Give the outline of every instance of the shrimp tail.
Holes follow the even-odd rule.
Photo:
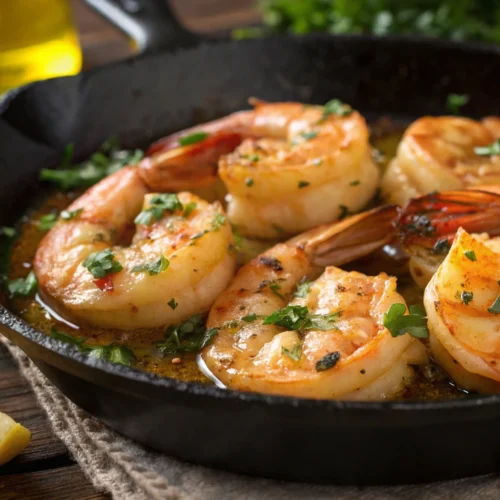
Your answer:
[[[398,207],[394,205],[385,205],[363,213],[352,216],[340,222],[319,227],[305,233],[295,238],[291,242],[301,245],[309,256],[314,264],[318,266],[325,266],[332,265],[339,266],[370,254],[392,240],[396,234],[395,223],[398,217]]]
[[[427,248],[433,248],[438,241],[446,240],[452,242],[459,227],[471,233],[477,233],[486,232],[491,236],[500,234],[500,195],[490,192],[475,190],[456,190],[422,196],[409,201],[400,214],[398,221],[399,235],[405,248],[415,245]]]

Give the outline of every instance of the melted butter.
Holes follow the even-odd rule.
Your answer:
[[[162,376],[175,378],[187,382],[216,383],[198,368],[195,354],[189,353],[179,355],[180,363],[172,363],[174,356],[161,357],[154,347],[154,343],[164,339],[166,327],[128,331],[95,328],[87,325],[73,325],[47,307],[39,297],[32,298],[16,298],[8,303],[10,309],[35,328],[48,334],[55,329],[78,338],[84,337],[89,345],[123,344],[130,348],[137,357],[133,367]],[[56,192],[37,208],[24,217],[18,229],[19,236],[12,246],[10,260],[9,279],[26,276],[30,269],[37,248],[45,233],[39,229],[36,221],[42,216],[52,212],[59,212],[67,207],[80,193],[64,193]],[[409,399],[430,400],[463,397],[464,393],[455,388],[443,374],[433,364],[417,368],[415,380],[398,399]],[[393,273],[398,275],[398,289],[409,304],[422,304],[422,292],[413,282],[404,266],[393,263]],[[395,153],[401,135],[399,131],[388,135],[382,135],[374,139],[374,146],[383,152],[381,167],[387,164]],[[257,253],[261,252],[273,243],[253,242],[244,240],[241,261],[248,261]],[[214,191],[207,188],[199,194],[211,200],[215,198],[223,199],[223,192],[218,185]],[[369,272],[371,265],[368,261],[367,269],[355,265],[350,267],[355,268],[363,272]],[[372,272],[379,272],[376,266],[372,266]],[[391,267],[383,269],[391,275]],[[388,261],[382,261],[384,266]]]

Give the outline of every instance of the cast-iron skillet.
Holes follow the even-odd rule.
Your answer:
[[[239,42],[226,40],[206,41],[180,28],[164,5],[156,0],[118,4],[105,0],[90,0],[140,41],[138,45],[162,50],[75,76],[36,83],[9,94],[0,106],[0,225],[11,225],[43,191],[37,179],[40,168],[56,166],[66,143],[75,142],[77,160],[88,156],[109,136],[118,135],[125,146],[144,146],[163,135],[246,107],[249,95],[272,101],[294,100],[321,104],[336,96],[371,117],[387,114],[396,119],[445,113],[444,103],[448,92],[468,93],[472,99],[464,112],[476,116],[500,113],[500,49],[493,47],[426,39],[314,35],[299,37],[278,37]],[[73,401],[121,433],[165,453],[191,461],[242,473],[291,480],[358,484],[418,482],[480,474],[497,470],[500,453],[500,396],[473,397],[457,401],[371,403],[309,400],[235,392],[156,376],[120,366],[89,360],[72,348],[42,334],[0,306],[0,331],[23,349],[54,384]]]

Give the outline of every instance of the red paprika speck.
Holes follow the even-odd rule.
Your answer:
[[[113,282],[110,275],[105,277],[94,280],[95,285],[101,290],[106,292],[110,292],[114,291],[114,287]]]

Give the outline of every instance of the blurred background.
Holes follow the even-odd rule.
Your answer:
[[[231,36],[236,39],[268,36],[277,33],[303,34],[313,32],[343,33],[410,34],[448,38],[454,40],[471,40],[500,44],[500,0],[238,0],[169,0],[181,20],[190,30]],[[115,29],[91,10],[83,0],[0,0],[0,94],[11,88],[39,79],[72,74],[84,69],[127,57],[133,53],[132,45]],[[125,2],[131,0],[115,0]]]

